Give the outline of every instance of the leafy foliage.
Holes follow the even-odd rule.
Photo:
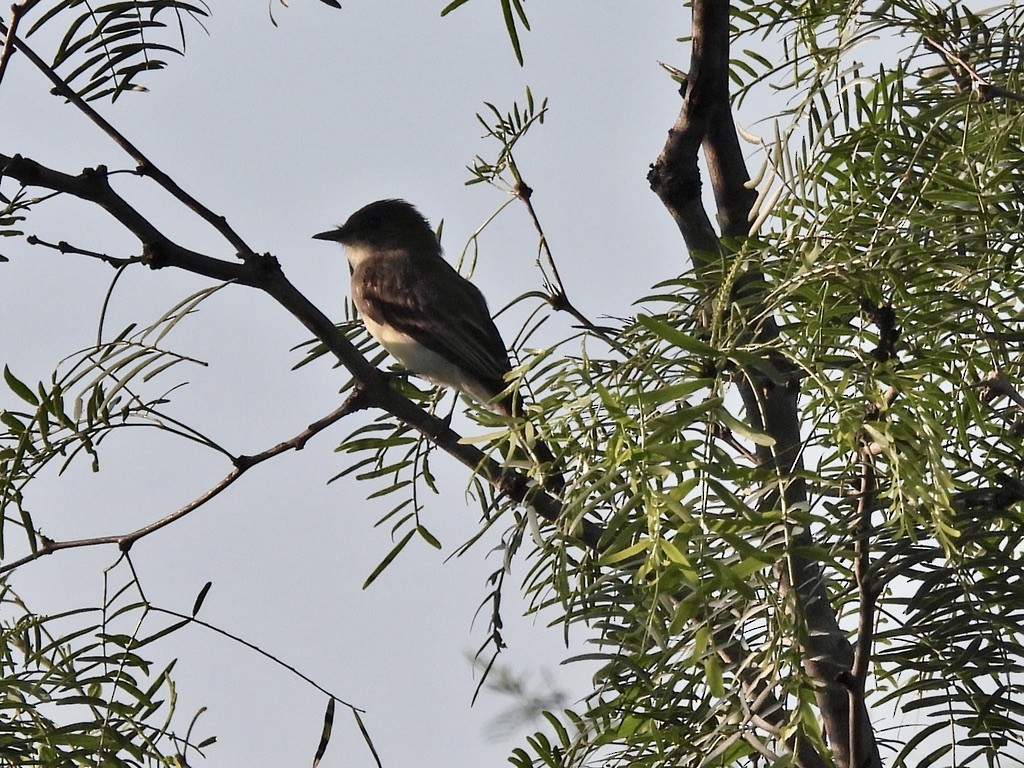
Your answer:
[[[535,390],[530,417],[510,425],[482,411],[473,414],[490,432],[479,439],[489,453],[528,473],[535,469],[519,449],[537,436],[558,448],[569,479],[560,520],[542,526],[486,486],[473,485],[483,520],[462,551],[494,526],[505,524],[501,567],[489,578],[490,628],[481,652],[502,649],[501,598],[513,556],[530,564],[524,583],[535,611],[556,609],[565,633],[582,632],[593,647],[577,658],[598,664],[594,692],[569,710],[546,714],[547,726],[511,757],[515,766],[683,766],[788,764],[796,738],[828,756],[805,655],[806,606],[786,587],[796,558],[819,563],[821,584],[850,641],[875,635],[868,698],[876,713],[893,711],[901,723],[887,745],[889,765],[995,765],[1024,749],[1021,669],[1024,664],[1024,504],[1024,369],[1022,234],[1024,230],[1024,12],[1015,3],[981,12],[960,5],[805,1],[783,4],[740,2],[732,17],[738,106],[769,88],[784,99],[762,148],[755,237],[732,244],[699,283],[687,276],[658,285],[636,318],[585,336],[576,354],[560,357],[527,346],[538,321],[532,316],[516,346],[523,360],[510,384]],[[0,466],[4,522],[21,524],[33,548],[41,546],[22,496],[25,484],[50,462],[95,455],[98,443],[121,425],[151,423],[216,448],[201,436],[158,415],[163,396],[146,400],[128,387],[189,359],[160,348],[161,334],[193,308],[185,302],[141,334],[133,327],[77,357],[47,385],[30,386],[5,369],[6,385],[26,406],[3,414]],[[77,8],[56,60],[88,80],[82,93],[117,97],[165,46],[145,42],[163,12],[197,19],[206,9],[177,2],[87,10],[70,0],[53,6],[35,26]],[[425,494],[438,492],[427,443],[384,415],[358,427],[338,448],[352,462],[340,473],[376,483],[374,494],[395,499],[387,515],[395,544],[366,580],[371,583],[413,540],[441,546],[421,518]],[[774,474],[757,457],[775,438],[749,424],[735,391],[752,371],[777,387],[781,362],[799,372],[804,429],[800,464],[793,475]],[[30,700],[12,683],[21,717],[49,697],[70,697],[114,729],[82,744],[90,753],[133,745],[118,728],[154,711],[160,683],[129,679],[138,707],[112,694],[128,678],[105,669],[98,692],[82,684],[95,669],[87,665],[65,675],[76,683]],[[494,160],[474,159],[471,179],[529,199],[514,153],[548,107],[527,93],[527,104],[504,112],[489,104],[482,126],[501,147]],[[134,635],[112,635],[98,622],[83,631],[105,643],[102,662],[123,671],[141,667]],[[63,669],[85,657],[36,635],[29,657]],[[501,0],[507,27],[520,62],[518,28],[529,28],[519,1]],[[26,632],[43,622],[25,611],[12,625],[10,647],[29,648]],[[869,512],[865,577],[855,562],[861,506]],[[581,547],[577,534],[584,520],[604,531],[599,548]],[[790,482],[808,488],[808,504],[788,505],[781,490]],[[371,341],[350,313],[346,335],[372,355]],[[782,329],[767,342],[751,330],[771,316]],[[428,406],[433,394],[396,380],[409,398]],[[13,228],[21,209],[13,197],[0,224]],[[752,280],[765,290],[758,306],[745,299]],[[124,721],[108,717],[115,704],[134,708]],[[133,746],[128,758],[121,759],[163,758]],[[865,627],[865,601],[877,610],[873,627]],[[870,492],[856,484],[866,471],[873,477]],[[326,351],[313,345],[303,364]]]
[[[4,207],[0,214],[0,237],[18,237],[24,235],[19,224],[26,217],[20,212],[27,210],[32,204],[32,200],[26,200],[25,189],[19,189],[15,194],[9,197],[0,193],[0,202]],[[0,254],[0,262],[7,261],[7,258]]]
[[[31,35],[53,22],[65,31],[52,58],[52,65],[70,85],[78,82],[77,93],[91,100],[109,96],[113,102],[126,91],[146,90],[137,81],[141,73],[164,68],[167,64],[163,57],[169,54],[184,55],[186,26],[209,15],[209,7],[203,2],[194,3],[183,0],[128,0],[95,6],[83,0],[62,0],[41,8],[41,12],[27,32]]]
[[[876,476],[869,581],[878,610],[871,698],[878,713],[894,707],[903,725],[888,745],[894,765],[991,765],[1024,746],[1020,699],[1024,641],[1021,517],[1024,421],[1021,233],[1024,229],[1024,116],[1019,104],[1023,16],[1013,5],[978,15],[958,5],[928,10],[898,2],[873,10],[845,4],[741,8],[736,15],[737,40],[775,34],[787,53],[780,65],[752,54],[735,68],[741,96],[768,82],[792,95],[761,173],[760,232],[720,264],[718,302],[711,317],[697,285],[685,279],[663,284],[644,306],[666,305],[618,332],[616,354],[555,361],[536,382],[546,436],[574,461],[565,516],[533,559],[527,582],[536,610],[560,605],[565,628],[586,627],[596,649],[579,658],[600,663],[596,691],[577,709],[549,715],[549,727],[513,756],[514,765],[731,765],[785,752],[781,743],[797,732],[824,753],[810,685],[800,655],[801,616],[779,586],[798,529],[813,531],[814,550],[799,553],[821,563],[833,606],[854,639],[861,595],[852,576],[857,497],[853,489],[867,447]],[[730,391],[743,368],[762,366],[776,355],[802,372],[805,481],[814,492],[808,509],[763,504],[780,481],[752,462],[751,449],[769,439],[739,418]],[[769,348],[751,340],[749,311],[732,288],[752,274],[763,274],[769,297],[761,312],[779,317],[784,332]],[[750,685],[769,680],[787,716],[775,738],[755,728],[748,709]],[[476,160],[473,179],[512,189],[522,181],[513,165]],[[607,530],[600,554],[578,550],[571,535],[582,518],[598,522]],[[505,132],[488,131],[510,149],[528,120],[490,108]],[[878,35],[873,75],[853,60]],[[908,54],[892,60],[893,39],[906,40]]]
[[[747,765],[772,744],[752,729],[743,688],[747,672],[776,683],[790,715],[781,735],[799,730],[815,741],[817,726],[797,655],[800,625],[777,587],[778,568],[792,547],[786,530],[810,527],[836,609],[853,634],[860,595],[851,581],[856,478],[863,444],[874,452],[879,485],[873,511],[871,587],[879,590],[874,702],[879,713],[893,705],[904,724],[890,745],[894,765],[991,765],[1024,747],[1020,699],[1024,641],[1021,595],[1022,415],[1021,235],[1024,213],[1021,176],[1024,116],[1019,104],[1022,15],[1014,6],[979,16],[957,5],[929,12],[895,3],[871,13],[845,3],[840,7],[747,6],[736,15],[744,35],[778,33],[787,43],[785,64],[768,67],[763,57],[736,69],[753,85],[785,73],[793,97],[776,143],[767,147],[775,195],[761,194],[762,232],[721,267],[719,296],[728,297],[739,273],[764,273],[770,292],[767,308],[785,324],[775,349],[753,347],[742,308],[725,302],[709,324],[695,321],[707,308],[687,295],[687,281],[663,286],[669,312],[641,322],[620,339],[635,356],[617,364],[607,360],[565,372],[579,394],[592,393],[580,452],[600,459],[580,481],[586,495],[572,510],[600,516],[610,533],[602,558],[580,558],[555,539],[530,574],[538,606],[561,601],[566,624],[585,623],[596,631],[599,688],[581,711],[563,713],[554,738],[539,733],[515,758],[516,765]],[[727,433],[757,443],[728,412],[730,372],[780,354],[803,371],[806,479],[816,491],[810,510],[755,509],[771,480],[722,440]],[[864,77],[861,65],[845,64],[854,47],[883,30],[889,50],[893,33],[936,41]],[[988,85],[1011,93],[996,98]]]
[[[176,692],[170,676],[175,662],[156,669],[145,657],[143,649],[150,642],[180,628],[181,624],[165,626],[147,636],[142,630],[154,622],[130,582],[110,594],[98,609],[79,609],[51,616],[33,614],[7,584],[0,584],[0,700],[2,707],[0,738],[0,763],[7,765],[54,765],[89,764],[125,768],[146,765],[181,766],[192,753],[200,754],[214,739],[193,740],[194,719],[184,732],[177,730]]]
[[[215,286],[191,295],[163,314],[155,323],[141,330],[132,324],[110,339],[68,358],[63,369],[55,373],[50,384],[32,387],[18,379],[7,366],[4,370],[5,384],[27,407],[22,410],[2,410],[0,419],[6,431],[0,432],[0,535],[15,518],[27,537],[31,551],[40,547],[39,535],[24,501],[24,487],[54,461],[62,473],[77,457],[89,456],[94,472],[99,470],[98,446],[113,432],[132,427],[164,429],[217,450],[217,446],[199,433],[161,413],[161,406],[166,404],[169,390],[146,398],[136,389],[182,363],[200,364],[196,360],[160,347],[161,342],[174,326],[223,286]],[[0,554],[5,538],[0,536]]]

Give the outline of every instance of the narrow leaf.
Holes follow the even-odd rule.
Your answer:
[[[362,586],[363,589],[368,588],[372,583],[390,564],[399,553],[407,544],[412,537],[417,531],[412,529],[398,542],[375,569],[366,580]]]
[[[317,768],[324,754],[329,743],[332,731],[336,704],[335,700],[332,696],[328,702],[324,717],[323,727],[321,737],[312,764],[312,768]]]
[[[194,618],[198,613],[212,585],[212,581],[208,581],[202,588],[197,596],[191,611],[191,614]]]
[[[14,376],[9,367],[5,365],[4,370],[4,378],[11,391],[23,400],[34,406],[39,406],[39,400],[28,386]]]

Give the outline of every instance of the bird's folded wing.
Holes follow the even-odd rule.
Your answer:
[[[506,388],[504,376],[511,368],[507,351],[480,291],[443,261],[441,268],[408,276],[396,274],[394,267],[378,274],[365,274],[359,282],[362,309],[375,322],[389,325],[440,355],[482,383],[494,396]]]

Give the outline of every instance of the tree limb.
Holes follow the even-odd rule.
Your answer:
[[[698,278],[704,281],[707,301],[714,299],[718,288],[710,257],[724,257],[734,241],[748,237],[754,197],[732,117],[728,86],[729,38],[729,0],[695,0],[693,7],[692,66],[682,88],[683,104],[663,150],[648,175],[650,184],[678,225]],[[882,764],[863,698],[854,709],[860,764],[851,766],[850,696],[840,679],[849,674],[854,661],[852,648],[841,628],[828,597],[821,565],[791,551],[787,568],[779,572],[781,590],[793,598],[804,625],[801,638],[805,670],[816,685],[815,693],[826,733],[838,767],[863,768]],[[789,510],[807,505],[806,485],[799,475],[802,465],[798,398],[799,372],[781,356],[775,356],[762,367],[745,369],[737,382],[750,426],[773,437],[773,445],[756,445],[757,463],[771,469],[778,480],[777,492],[765,496],[763,504]],[[763,310],[763,277],[754,271],[739,278],[730,298],[741,301],[753,326],[745,330],[752,342],[770,343],[779,336],[775,319]],[[725,247],[712,225],[701,198],[701,179],[696,153],[703,147],[714,191]],[[814,543],[804,525],[793,530],[792,549],[802,549]],[[806,744],[798,743],[794,751],[801,766],[815,765]]]
[[[870,571],[871,517],[875,505],[876,475],[873,456],[869,450],[861,448],[861,467],[855,545],[854,573],[859,595],[859,624],[854,659],[849,682],[850,710],[849,722],[851,761],[853,767],[864,765],[867,756],[861,753],[865,741],[860,731],[867,724],[854,714],[865,707],[865,694],[874,634],[875,604],[878,593]]]
[[[139,540],[184,517],[210,501],[233,484],[250,468],[290,450],[301,450],[313,436],[355,410],[353,406],[354,399],[350,398],[346,403],[328,415],[314,422],[293,437],[257,454],[232,457],[233,469],[223,478],[205,492],[174,512],[154,522],[128,533],[82,539],[59,541],[44,539],[43,546],[26,556],[0,566],[0,576],[23,565],[60,550],[112,544],[116,544],[122,552],[126,552]]]
[[[152,179],[221,234],[235,249],[240,258],[252,257],[256,254],[228,224],[225,217],[215,214],[183,189],[155,164],[133,143],[103,117],[21,39],[17,37],[14,24],[9,28],[0,20],[0,34],[5,34],[7,39],[53,84],[55,93],[65,98],[104,132],[138,164],[137,172]],[[34,4],[39,0],[26,0],[26,3]]]
[[[111,187],[106,168],[88,169],[74,176],[48,168],[31,159],[0,154],[0,176],[9,176],[28,186],[41,187],[69,194],[100,206],[137,237],[142,245],[144,263],[154,269],[171,267],[223,281],[229,281],[261,290],[273,298],[325,345],[356,379],[361,389],[360,406],[381,408],[414,428],[513,501],[528,504],[541,516],[550,521],[558,521],[562,504],[555,498],[529,483],[526,475],[501,465],[474,446],[461,442],[461,437],[445,422],[422,409],[390,386],[390,378],[371,364],[332,322],[286,278],[276,258],[268,254],[254,255],[240,263],[225,261],[182,247],[165,236]],[[597,548],[603,532],[601,527],[590,521],[582,521],[579,530],[570,532],[590,548]]]

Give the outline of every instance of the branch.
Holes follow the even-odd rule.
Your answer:
[[[511,153],[509,159],[509,166],[516,180],[515,191],[516,197],[524,203],[540,239],[540,248],[551,271],[551,279],[542,271],[548,292],[550,306],[557,311],[565,311],[578,321],[582,327],[602,339],[611,347],[628,358],[628,353],[616,339],[606,329],[595,324],[573,305],[570,300],[556,264],[545,233],[532,202],[532,189],[522,179]]]
[[[37,0],[24,0],[23,2],[11,4],[11,20],[5,29],[0,21],[0,33],[5,32],[4,44],[0,53],[0,85],[2,83],[9,61],[15,49],[16,31],[22,17]]]
[[[13,41],[14,46],[26,56],[32,64],[50,80],[54,87],[54,92],[68,100],[138,163],[137,172],[152,179],[177,199],[207,222],[235,248],[238,256],[243,259],[254,257],[255,253],[228,224],[225,217],[215,214],[186,192],[154,163],[137,147],[122,134],[81,97],[43,60],[23,41],[17,37],[14,23],[18,17],[14,17],[10,29],[0,20],[0,34],[6,34],[8,42]],[[25,0],[32,4],[38,0]]]
[[[693,0],[692,65],[680,88],[683,104],[662,151],[648,175],[649,183],[677,224],[709,303],[721,293],[718,260],[725,258],[735,242],[749,236],[751,209],[756,198],[742,154],[729,100],[729,0]],[[792,598],[804,624],[801,639],[804,669],[815,684],[815,694],[828,740],[839,768],[851,768],[850,717],[860,723],[855,734],[864,741],[857,752],[864,760],[854,768],[880,765],[880,755],[865,707],[851,708],[848,692],[838,679],[853,667],[853,651],[841,628],[825,587],[822,566],[796,552],[814,549],[809,529],[790,525],[792,544],[786,567],[778,572],[782,594]],[[807,493],[802,468],[798,393],[800,372],[781,355],[771,355],[765,366],[748,366],[737,379],[750,427],[773,437],[773,445],[756,445],[757,462],[777,477],[775,491],[763,494],[761,506],[789,511],[807,505]],[[757,271],[740,276],[727,299],[744,307],[749,326],[743,331],[748,339],[768,348],[779,336],[778,324],[764,306],[763,279]],[[713,187],[724,247],[702,202],[698,151],[703,147]],[[794,748],[798,764],[806,768],[811,750],[801,739]]]
[[[97,252],[73,246],[66,241],[62,240],[55,244],[44,241],[34,235],[28,235],[26,239],[27,244],[40,246],[58,251],[63,254],[70,254],[81,255],[96,259],[114,267],[121,267],[143,262],[140,257],[120,258]]]
[[[1024,102],[1024,95],[1017,93],[996,85],[983,76],[965,60],[930,37],[924,37],[925,46],[942,57],[951,75],[962,88],[965,80],[972,83],[980,96],[985,101],[999,97],[1019,102]]]
[[[773,681],[765,678],[759,668],[745,665],[747,654],[741,644],[728,636],[727,631],[722,631],[716,638],[716,651],[722,660],[737,669],[737,674],[757,726],[777,736],[786,722],[786,713],[783,703],[777,698],[772,689]],[[799,768],[826,768],[828,764],[804,737],[791,738],[786,745],[792,750]]]
[[[990,404],[1000,396],[1005,396],[1018,406],[1024,408],[1024,396],[1016,389],[1003,369],[999,367],[988,372],[980,381],[976,382],[972,386],[981,390],[980,396],[983,402]]]
[[[854,574],[859,594],[859,626],[851,677],[848,683],[850,702],[849,728],[850,764],[855,768],[866,764],[867,755],[861,755],[865,741],[861,730],[868,725],[856,715],[865,705],[866,684],[872,649],[877,591],[870,573],[871,516],[875,501],[876,475],[872,453],[865,448],[861,449],[861,468],[855,548]]]
[[[347,402],[333,412],[311,424],[296,436],[258,454],[238,456],[232,459],[234,467],[227,475],[201,495],[169,515],[128,533],[64,541],[55,541],[44,538],[43,546],[28,555],[0,567],[0,576],[32,561],[61,550],[115,544],[123,552],[127,552],[139,540],[186,516],[207,503],[236,482],[247,470],[288,450],[301,450],[313,436],[355,410],[351,397]]]
[[[161,233],[110,186],[105,168],[88,169],[75,177],[47,168],[30,159],[0,154],[0,174],[16,179],[27,186],[37,186],[68,194],[100,205],[142,242],[144,263],[154,269],[172,267],[219,280],[229,281],[259,289],[273,298],[325,345],[356,379],[360,387],[359,406],[381,408],[411,426],[514,502],[527,503],[542,517],[553,522],[559,521],[562,507],[558,500],[532,485],[524,474],[502,466],[473,445],[461,442],[461,437],[445,422],[422,409],[390,386],[390,378],[371,364],[332,322],[286,278],[277,260],[268,254],[254,256],[241,263],[223,261],[179,246]],[[597,548],[603,532],[602,528],[591,521],[582,521],[578,530],[567,533],[579,538],[587,547]]]
[[[176,266],[191,272],[222,281],[232,281],[255,286],[260,280],[257,267],[219,260],[179,246],[164,235],[141,214],[114,191],[109,182],[107,169],[103,166],[85,170],[74,176],[51,169],[20,155],[8,156],[0,152],[0,176],[9,176],[28,186],[40,187],[65,193],[100,206],[136,236],[143,245],[143,261],[151,267]]]
[[[185,624],[194,624],[239,644],[251,650],[294,675],[316,690],[326,695],[354,712],[365,713],[366,710],[355,705],[336,695],[299,670],[293,665],[284,661],[276,656],[244,638],[198,618],[194,615],[181,613],[173,610],[147,604],[147,609],[154,613],[166,615],[180,620]]]

